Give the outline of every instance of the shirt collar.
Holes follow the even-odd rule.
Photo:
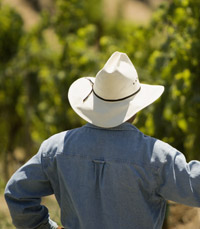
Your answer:
[[[115,127],[109,128],[105,128],[96,126],[90,123],[87,123],[85,126],[85,127],[90,128],[100,129],[105,130],[137,130],[137,128],[133,125],[131,123],[125,122]]]

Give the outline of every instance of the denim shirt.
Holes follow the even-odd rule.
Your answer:
[[[192,206],[200,207],[200,162],[194,161],[187,163],[183,154],[169,145],[159,140],[145,135],[130,123],[124,123],[119,126],[107,129],[97,127],[91,124],[87,124],[80,128],[74,129],[57,134],[44,141],[40,148],[39,152],[15,173],[11,178],[6,187],[5,196],[14,224],[18,228],[56,228],[57,224],[50,220],[47,207],[40,205],[41,201],[41,197],[53,194],[55,195],[61,210],[61,221],[64,227],[68,229],[151,229],[158,229],[162,228],[166,207],[166,200],[170,200]]]

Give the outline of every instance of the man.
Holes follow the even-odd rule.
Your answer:
[[[169,145],[161,141],[145,135],[130,123],[133,119],[136,113],[152,103],[161,96],[164,90],[163,86],[140,84],[137,73],[133,65],[127,55],[116,51],[109,59],[103,68],[97,74],[95,78],[91,77],[80,78],[71,85],[68,96],[71,106],[77,114],[89,123],[82,127],[63,132],[55,135],[43,142],[38,153],[14,174],[8,183],[5,192],[5,197],[8,204],[14,225],[18,228],[58,228],[57,224],[50,220],[47,208],[40,205],[40,198],[54,193],[61,209],[61,221],[64,228],[79,229],[157,229],[162,228],[166,207],[166,201],[171,200],[187,205],[200,207],[200,163],[196,161],[186,162],[184,155]]]

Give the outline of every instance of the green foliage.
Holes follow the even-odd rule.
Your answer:
[[[64,39],[71,33],[76,33],[78,29],[84,27],[89,24],[95,24],[99,26],[101,26],[103,22],[103,17],[104,19],[102,8],[102,1],[96,0],[90,0],[86,1],[82,0],[73,0],[69,1],[61,0],[57,0],[56,3],[57,7],[56,8],[56,14],[53,20],[55,26],[55,30],[59,36],[63,39]]]
[[[23,22],[20,16],[12,9],[8,7],[2,6],[1,7],[1,2],[0,5],[0,64],[5,63],[6,63],[17,53],[19,45],[19,42],[23,33],[22,30],[22,26]]]
[[[114,20],[108,20],[103,13],[102,1],[93,0],[85,1],[69,0],[71,1],[56,0],[56,12],[53,16],[43,13],[39,24],[28,31],[23,31],[23,22],[19,14],[9,7],[0,5],[0,136],[0,155],[5,165],[11,160],[19,161],[15,153],[16,147],[21,147],[25,149],[27,157],[24,161],[35,152],[42,140],[57,132],[76,127],[85,123],[70,108],[67,98],[68,88],[75,79],[85,76],[95,76],[97,72],[103,65],[109,56],[116,50],[127,53],[136,67],[141,82],[153,84],[164,84],[165,92],[159,101],[140,112],[136,124],[144,132],[166,141],[170,143],[186,154],[189,159],[195,158],[200,159],[199,153],[200,149],[198,142],[200,135],[200,125],[198,119],[198,115],[200,111],[200,90],[199,75],[200,45],[199,41],[200,3],[195,0],[177,0],[163,4],[155,13],[150,23],[146,26],[139,26],[124,20],[119,16]],[[4,165],[4,173],[8,173],[8,168]]]
[[[200,152],[200,147],[198,143],[200,131],[200,127],[198,119],[198,115],[200,111],[200,81],[199,77],[200,73],[199,65],[200,55],[199,31],[200,27],[200,11],[199,13],[200,1],[190,0],[180,1],[178,0],[171,3],[163,5],[155,15],[150,27],[154,32],[152,38],[154,39],[156,33],[157,39],[160,41],[159,44],[148,58],[149,61],[148,66],[150,74],[156,78],[160,78],[161,82],[167,87],[162,97],[161,102],[156,107],[153,114],[155,129],[155,135],[169,142],[186,154],[189,159],[196,157],[196,158],[200,159],[198,152]]]
[[[20,94],[21,88],[21,83],[20,79],[13,80],[15,72],[10,68],[11,62],[15,59],[20,46],[20,42],[23,35],[23,23],[21,17],[12,9],[8,7],[4,6],[2,6],[0,2],[0,65],[0,137],[1,135],[0,144],[0,149],[1,147],[0,156],[3,157],[4,155],[4,166],[7,162],[7,156],[6,151],[14,147],[16,142],[14,138],[15,130],[17,133],[21,124],[19,116],[15,113],[15,105],[17,101],[18,94]]]

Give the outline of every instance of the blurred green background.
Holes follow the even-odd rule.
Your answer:
[[[157,1],[160,6],[154,4],[149,0],[133,1],[145,5],[144,10],[135,10],[132,0],[111,0],[106,3],[102,0],[55,0],[44,6],[38,1],[23,1],[34,9],[27,22],[27,15],[4,0],[0,0],[0,186],[3,191],[6,182],[14,171],[37,152],[38,148],[43,140],[58,132],[85,124],[70,108],[67,97],[68,88],[73,81],[80,77],[87,76],[95,76],[98,71],[105,63],[111,54],[116,51],[126,52],[138,71],[140,81],[144,83],[165,85],[165,91],[161,98],[154,104],[140,112],[135,123],[138,128],[147,134],[163,140],[169,143],[185,154],[187,160],[196,159],[200,160],[200,124],[199,120],[200,106],[200,0],[189,0]]]

